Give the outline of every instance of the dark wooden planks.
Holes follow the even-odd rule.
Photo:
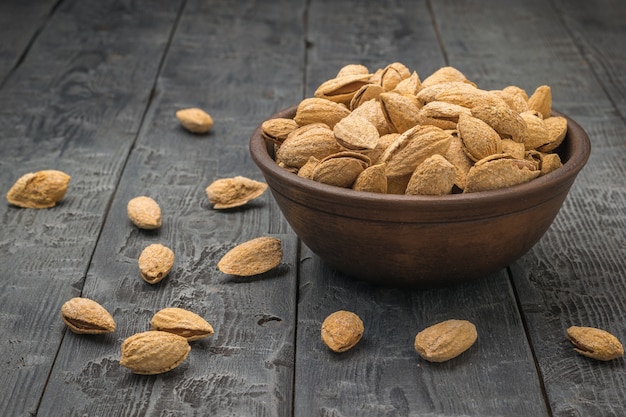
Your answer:
[[[554,6],[563,22],[591,69],[590,74],[598,79],[602,86],[605,93],[624,118],[626,118],[626,75],[624,71],[626,64],[626,49],[622,46],[626,44],[626,28],[624,24],[624,17],[626,13],[626,3],[618,0],[606,0],[591,2],[578,2],[574,7],[570,2],[556,0]]]
[[[532,361],[508,280],[504,272],[485,277],[479,281],[453,287],[420,291],[376,287],[338,274],[305,248],[302,257],[298,322],[295,415],[302,416],[427,416],[510,415],[543,416],[547,414]],[[462,355],[446,363],[431,363],[419,358],[413,347],[415,335],[428,326],[447,319],[466,319],[476,324],[479,335],[477,342]],[[364,322],[364,336],[357,346],[344,353],[332,353],[320,340],[320,326],[327,315],[339,309],[356,312]]]
[[[6,78],[16,66],[27,51],[30,44],[45,24],[51,12],[59,1],[55,0],[41,1],[43,0],[6,0],[0,3],[0,86],[5,82]]]
[[[301,259],[297,341],[295,415],[302,416],[400,416],[417,415],[440,416],[483,415],[508,415],[543,416],[547,415],[539,381],[506,270],[467,285],[426,291],[380,288],[348,278],[334,271],[304,247]],[[424,77],[446,64],[426,2],[358,3],[343,1],[312,1],[309,12],[307,90],[310,96],[318,84],[334,75],[342,64],[364,63],[372,70],[398,60]],[[479,340],[465,355],[445,364],[431,364],[420,359],[413,347],[415,334],[427,326],[449,318],[461,318],[473,321],[478,326]],[[363,340],[352,350],[342,354],[332,353],[321,343],[319,334],[322,321],[329,314],[339,309],[354,310],[364,319],[366,331]]]
[[[623,66],[623,51],[615,47],[617,39],[623,38],[624,6],[614,1],[579,6],[563,2],[547,8],[544,2],[473,2],[433,2],[434,12],[440,24],[443,42],[453,65],[459,66],[467,75],[490,88],[499,88],[510,83],[520,85],[531,93],[538,84],[549,84],[553,90],[554,107],[563,111],[581,123],[592,139],[592,155],[587,166],[579,176],[555,222],[540,242],[525,256],[513,265],[514,282],[544,382],[552,413],[557,416],[622,416],[626,411],[622,359],[605,365],[575,355],[564,335],[569,325],[589,325],[608,329],[625,341],[624,314],[626,291],[623,281],[626,266],[624,258],[626,185],[624,163],[624,121],[621,106],[623,83],[619,74]],[[476,31],[475,27],[490,27],[491,31]],[[492,23],[506,21],[505,27]]]
[[[40,408],[41,415],[163,415],[178,416],[233,415],[268,416],[291,415],[292,398],[297,258],[297,239],[290,233],[268,193],[243,208],[223,211],[212,210],[203,189],[215,179],[239,175],[262,179],[248,154],[248,137],[263,118],[301,98],[304,49],[301,9],[292,2],[221,2],[187,1],[165,60],[153,100],[136,145],[126,165],[86,279],[83,295],[100,300],[111,310],[119,326],[115,334],[100,338],[85,338],[70,334],[65,337]],[[216,329],[211,338],[193,343],[189,358],[177,369],[158,376],[136,376],[118,364],[122,340],[134,333],[149,329],[149,320],[158,309],[174,306],[185,308],[204,316]],[[257,277],[238,278],[222,274],[215,266],[223,254],[236,244],[268,233],[283,239],[284,261],[277,269]],[[158,242],[171,247],[176,255],[175,267],[167,278],[155,287],[143,282],[138,274],[137,259],[144,246]],[[139,231],[128,220],[125,207],[128,199],[141,194],[152,196],[162,206],[164,223],[158,231]],[[213,115],[216,124],[211,134],[199,136],[183,131],[174,115],[177,109],[190,106],[202,107]]]
[[[65,329],[59,318],[59,309],[64,301],[79,294],[112,195],[140,125],[170,30],[177,13],[177,5],[172,2],[151,2],[149,9],[138,3],[124,3],[80,1],[66,3],[55,11],[20,66],[0,90],[0,129],[2,133],[2,153],[0,157],[0,183],[5,193],[16,179],[24,173],[45,169],[61,169],[73,177],[67,195],[61,204],[50,210],[27,210],[0,204],[0,318],[0,329],[7,343],[0,344],[0,386],[0,411],[7,416],[31,415],[35,412]]]

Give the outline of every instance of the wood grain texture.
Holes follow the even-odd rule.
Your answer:
[[[0,86],[2,86],[6,79],[19,63],[22,58],[28,51],[29,47],[47,21],[47,19],[54,8],[59,1],[55,0],[41,1],[43,0],[6,0],[0,3],[0,55]]]
[[[60,169],[72,175],[69,192],[59,206],[48,210],[27,210],[0,203],[0,387],[0,415],[12,416],[354,416],[500,416],[617,417],[626,414],[624,358],[603,364],[576,354],[564,334],[569,325],[589,325],[609,330],[626,344],[626,172],[624,76],[626,3],[620,0],[580,1],[451,0],[433,1],[278,0],[273,2],[212,0],[7,0],[0,3],[0,187],[6,191],[21,174],[42,169]],[[246,148],[252,130],[268,115],[298,102],[347,63],[363,63],[373,70],[399,60],[424,78],[442,65],[454,65],[482,87],[492,89],[516,83],[530,93],[542,83],[552,86],[554,107],[580,122],[592,139],[592,154],[549,231],[532,250],[505,271],[456,287],[417,291],[377,287],[340,275],[298,242],[269,192],[242,208],[216,212],[207,200],[203,189],[214,179],[237,175],[262,179]],[[176,370],[157,376],[137,376],[119,365],[120,345],[130,334],[148,329],[150,317],[160,308],[172,306],[187,308],[205,317],[217,330],[210,338],[194,342],[188,359]],[[442,365],[425,362],[412,348],[416,332],[447,318],[465,318],[477,324],[479,339],[466,353]],[[232,246],[259,235],[280,236],[284,246],[283,264],[271,272],[244,280],[217,271],[217,262]],[[81,336],[67,331],[58,314],[63,301],[80,294],[96,299],[113,314],[119,328],[111,335]],[[357,312],[365,322],[365,336],[355,348],[340,355],[329,351],[319,339],[322,319],[340,308]],[[137,259],[142,249],[150,243],[169,244],[177,255],[173,271],[154,287],[139,278]],[[154,231],[137,230],[126,217],[126,201],[140,193],[155,197],[164,211],[164,227]],[[216,119],[214,130],[204,137],[183,131],[173,115],[177,109],[190,106],[205,108]]]
[[[218,178],[241,175],[260,180],[262,176],[248,155],[248,137],[263,118],[295,101],[302,90],[303,31],[297,8],[287,7],[286,2],[261,3],[247,2],[230,3],[187,1],[173,36],[142,131],[126,165],[85,281],[83,295],[100,301],[110,309],[119,326],[115,334],[97,341],[66,335],[39,411],[43,415],[94,415],[267,416],[290,415],[292,398],[298,244],[294,234],[274,232],[287,229],[268,192],[244,207],[228,210],[213,210],[206,197],[205,187]],[[189,357],[181,366],[168,373],[151,377],[137,376],[118,364],[120,344],[128,335],[148,329],[152,314],[164,307],[182,307],[202,315],[214,326],[215,335],[194,343]],[[215,265],[227,250],[244,241],[269,234],[282,238],[284,252],[282,265],[267,273],[247,279],[221,274]],[[171,248],[177,257],[171,274],[155,286],[148,285],[138,276],[137,259],[145,245],[159,242]],[[136,195],[149,195],[161,205],[164,226],[154,231],[141,231],[131,224],[126,214],[126,202]],[[193,135],[182,128],[175,117],[176,109],[193,106],[205,109],[215,120],[214,129],[207,135]],[[275,27],[282,28],[281,37],[275,37]]]
[[[314,0],[310,2],[307,40],[309,45],[307,64],[307,97],[312,96],[317,86],[327,79],[333,78],[341,67],[348,64],[364,64],[372,72],[395,61],[401,62],[411,69],[417,71],[421,79],[445,64],[425,1],[409,2],[404,1],[394,2],[355,2],[344,0]]]
[[[626,13],[626,3],[618,0],[605,0],[573,5],[565,1],[555,0],[554,6],[585,60],[590,66],[589,76],[597,78],[601,84],[605,93],[626,120],[626,75],[623,70],[626,65],[626,49],[620,46],[626,44],[626,30],[624,26],[624,17]]]
[[[441,24],[442,37],[452,64],[461,67],[470,78],[489,88],[499,88],[510,83],[519,85],[532,92],[537,85],[548,84],[553,88],[553,106],[580,122],[592,139],[592,153],[588,164],[579,176],[557,218],[542,240],[525,256],[513,265],[514,282],[546,389],[552,414],[556,416],[617,416],[623,414],[625,393],[623,359],[605,364],[587,360],[574,353],[565,336],[566,328],[572,325],[585,325],[605,328],[624,341],[624,310],[626,295],[623,280],[625,271],[626,173],[623,162],[625,128],[621,101],[623,81],[614,68],[623,67],[623,50],[614,48],[617,38],[623,35],[624,7],[613,2],[602,2],[580,8],[564,2],[546,8],[543,2],[433,2],[434,12]],[[506,26],[493,28],[497,32],[477,31],[472,28],[490,25],[495,21],[507,21]]]
[[[177,8],[170,2],[154,3],[151,11],[133,12],[135,5],[80,1],[66,3],[55,11],[21,65],[0,91],[0,126],[3,150],[0,160],[0,185],[5,192],[21,174],[44,169],[60,169],[73,176],[68,193],[57,207],[47,210],[25,210],[4,204],[0,205],[0,276],[0,329],[9,342],[0,344],[0,385],[8,388],[0,390],[0,409],[3,415],[17,416],[34,414],[65,330],[59,318],[61,303],[79,294],[111,198],[144,113],[168,34],[163,28],[174,24]],[[106,31],[107,25],[116,25],[116,31]],[[129,37],[140,40],[130,45]]]
[[[334,271],[304,247],[301,259],[297,338],[295,416],[397,416],[424,415],[428,416],[507,415],[544,416],[547,410],[511,285],[505,270],[477,282],[452,288],[423,291],[379,288],[356,281]],[[363,62],[372,71],[397,60],[417,71],[422,79],[446,64],[426,2],[365,3],[356,8],[346,1],[312,1],[309,13],[308,91],[312,94],[318,84],[334,75],[341,65]],[[462,356],[445,364],[431,364],[420,359],[412,346],[416,333],[429,325],[450,318],[469,319],[477,324],[480,341]],[[353,310],[365,321],[365,337],[354,349],[342,354],[333,354],[320,341],[320,325],[327,315],[339,309]]]
[[[464,416],[475,415],[486,416],[507,415],[546,416],[546,410],[519,314],[514,303],[512,291],[504,271],[474,282],[453,287],[421,291],[377,287],[341,275],[322,262],[307,249],[303,247],[302,255],[297,338],[295,416]],[[415,335],[426,327],[447,319],[464,319],[475,323],[478,333],[478,341],[460,356],[444,363],[430,363],[420,358],[413,347]],[[363,339],[351,350],[338,354],[329,350],[320,340],[321,324],[328,315],[337,310],[353,311],[363,319],[365,329]]]

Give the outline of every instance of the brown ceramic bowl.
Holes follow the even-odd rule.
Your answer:
[[[368,193],[326,185],[302,178],[279,167],[273,159],[273,146],[263,139],[259,125],[249,140],[251,156],[262,172],[281,211],[299,238],[319,257],[347,275],[379,284],[425,288],[457,283],[481,277],[504,268],[527,252],[542,236],[552,223],[577,175],[586,163],[590,153],[590,142],[586,132],[574,121],[568,118],[568,133],[558,151],[564,164],[560,169],[527,183],[499,190],[441,196],[411,196]],[[296,111],[293,106],[270,117],[293,117]]]

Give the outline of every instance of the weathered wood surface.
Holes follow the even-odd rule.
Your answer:
[[[625,416],[624,359],[602,364],[574,354],[564,332],[570,324],[603,327],[625,341],[626,271],[626,113],[624,88],[626,3],[616,0],[586,2],[505,0],[362,2],[346,0],[274,1],[79,1],[11,0],[0,4],[0,187],[5,190],[23,173],[48,168],[62,169],[73,176],[68,195],[56,209],[35,211],[0,204],[0,330],[4,336],[0,346],[0,415],[41,415],[110,416],[114,415],[387,416]],[[539,243],[508,269],[465,285],[424,291],[380,288],[340,275],[299,244],[269,193],[245,208],[219,212],[211,209],[203,190],[214,179],[237,175],[262,178],[247,153],[247,137],[266,116],[303,98],[346,63],[362,63],[374,70],[396,60],[426,76],[442,65],[454,65],[485,89],[517,84],[530,92],[543,83],[552,86],[554,106],[579,122],[592,138],[592,155],[551,228]],[[193,343],[189,358],[177,370],[157,376],[138,377],[118,365],[120,342],[134,332],[146,330],[152,313],[169,306],[185,307],[206,317],[217,330],[211,338]],[[477,324],[480,340],[464,355],[443,365],[421,361],[411,346],[417,331],[446,318],[465,318]],[[286,254],[279,268],[254,280],[221,275],[215,264],[230,246],[262,234],[281,237]],[[82,337],[66,331],[59,318],[60,304],[77,294],[96,299],[112,312],[119,327],[112,336]],[[355,311],[365,320],[365,338],[352,351],[334,355],[319,341],[319,325],[328,314],[341,308]],[[143,247],[156,241],[170,246],[177,255],[174,271],[161,283],[151,287],[139,278],[136,261]],[[126,201],[142,193],[157,199],[164,211],[164,227],[152,232],[137,230],[126,218]],[[189,106],[203,107],[215,117],[215,129],[207,136],[190,135],[176,123],[174,110]]]
[[[143,128],[125,168],[91,264],[81,295],[106,302],[120,326],[114,336],[92,341],[69,333],[64,339],[39,411],[43,415],[224,415],[276,416],[290,414],[292,399],[297,257],[297,242],[294,235],[277,234],[283,240],[284,262],[276,270],[250,279],[226,276],[216,269],[217,261],[235,244],[285,228],[281,216],[272,215],[270,193],[244,208],[224,211],[212,210],[203,189],[216,179],[240,175],[260,179],[260,174],[248,155],[248,137],[260,121],[255,117],[273,112],[299,97],[302,53],[302,26],[297,17],[298,8],[288,8],[285,3],[239,2],[235,5],[209,5],[202,1],[187,1],[168,51]],[[134,333],[148,330],[151,316],[163,307],[182,307],[202,315],[214,326],[215,335],[194,343],[188,360],[167,376],[137,377],[118,364],[121,341]],[[138,276],[137,259],[142,249],[150,243],[163,243],[176,253],[175,267],[165,280],[152,287]],[[146,194],[158,201],[163,211],[163,226],[157,231],[140,231],[128,221],[125,206],[132,197]],[[196,136],[182,129],[173,113],[179,108],[197,106],[210,111],[217,123],[209,135]],[[268,82],[276,72],[293,81],[280,85],[278,81]],[[273,27],[282,27],[282,39],[275,38]],[[282,52],[294,58],[281,60]],[[278,39],[283,48],[275,48]]]
[[[51,210],[24,210],[4,204],[0,206],[2,260],[0,264],[0,331],[4,336],[0,348],[2,360],[0,409],[5,416],[17,416],[35,414],[65,330],[59,319],[59,309],[64,301],[79,294],[112,197],[140,126],[169,36],[177,15],[178,4],[168,1],[157,3],[139,13],[138,5],[95,1],[91,2],[75,1],[62,4],[49,19],[21,64],[0,90],[2,146],[0,180],[5,190],[22,174],[43,169],[61,169],[72,176],[71,190],[61,204]]]
[[[16,69],[24,55],[28,52],[30,44],[35,41],[39,33],[47,22],[49,16],[58,2],[58,0],[26,0],[24,1],[8,1],[0,2],[0,86],[2,86],[6,79],[12,71]]]

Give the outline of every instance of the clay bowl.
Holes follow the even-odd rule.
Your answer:
[[[420,196],[384,195],[357,191],[326,185],[302,178],[279,167],[273,159],[273,145],[263,140],[260,125],[250,137],[251,156],[261,171],[282,213],[299,238],[319,257],[348,276],[383,285],[424,288],[448,285],[479,278],[502,269],[526,253],[544,234],[558,213],[577,175],[586,163],[590,153],[590,141],[584,130],[568,117],[568,134],[558,150],[564,165],[560,168],[528,183],[499,190],[442,196]],[[295,116],[295,106],[274,114],[270,118]]]

